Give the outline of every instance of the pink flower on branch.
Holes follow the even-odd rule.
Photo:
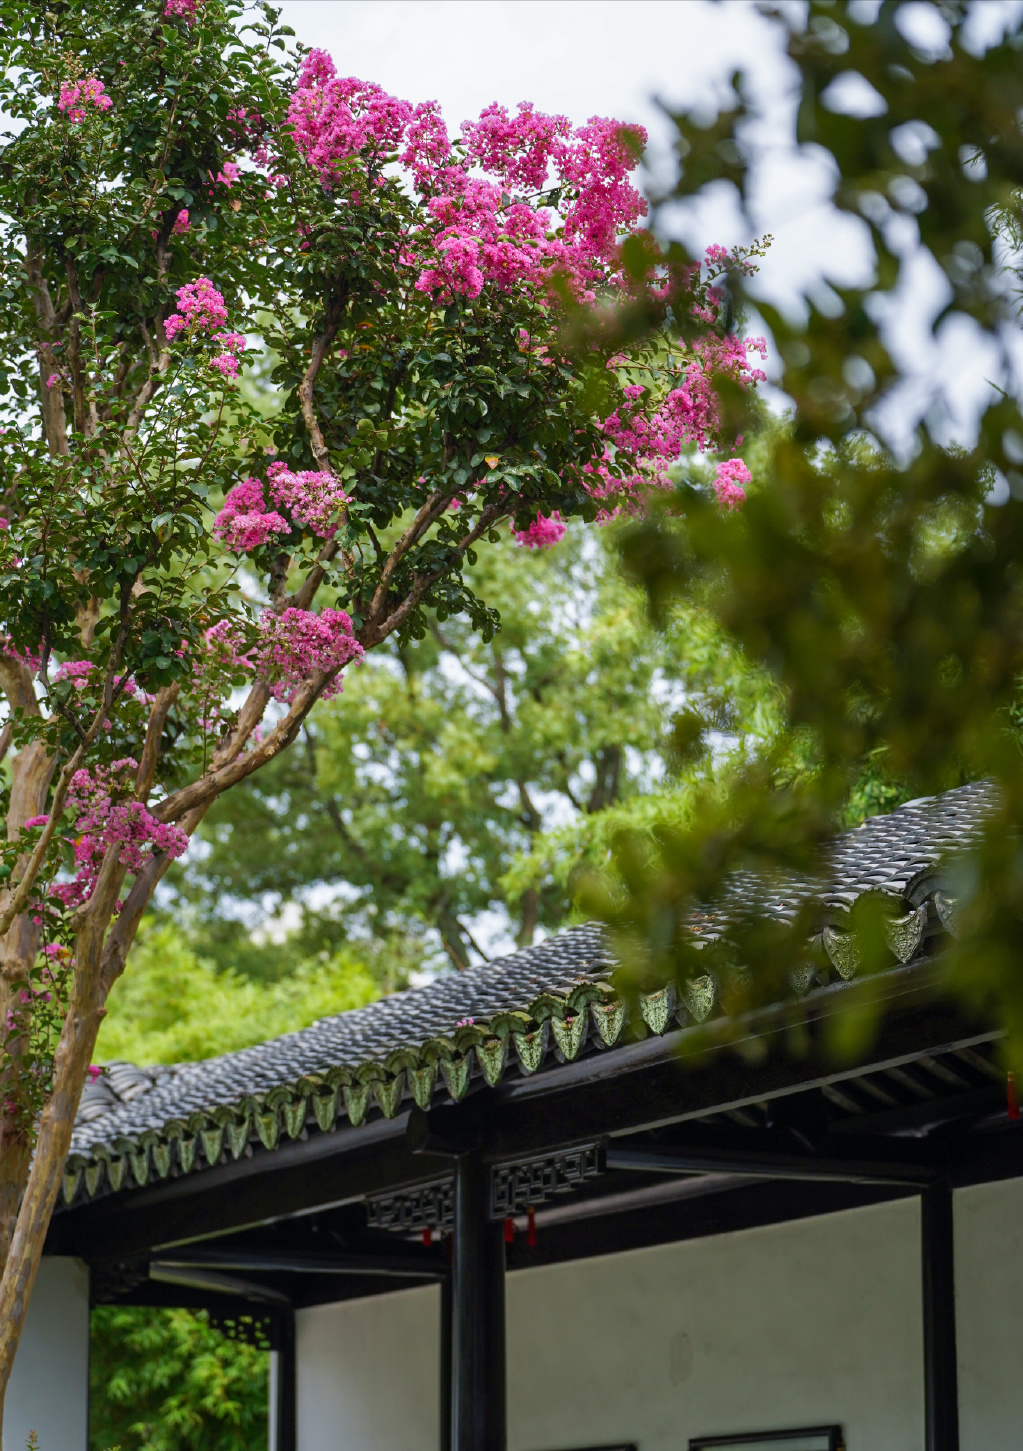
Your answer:
[[[713,487],[719,506],[729,511],[739,508],[746,500],[745,487],[751,483],[751,474],[745,463],[740,458],[718,463]]]
[[[266,509],[262,484],[257,478],[250,476],[229,491],[225,498],[224,506],[216,517],[213,527],[214,534],[224,542],[227,548],[237,553],[247,553],[265,545],[272,535],[287,535],[291,527],[280,514]]]
[[[110,846],[118,847],[118,860],[132,873],[138,873],[148,859],[147,847],[165,852],[173,858],[181,855],[187,849],[189,838],[183,829],[158,821],[143,803],[132,799],[138,764],[133,758],[127,757],[93,769],[82,768],[73,776],[67,798],[67,809],[76,815],[74,856],[78,869],[73,882],[56,884],[50,892],[67,906],[78,905],[87,898],[96,880],[104,855]]]
[[[349,501],[349,497],[338,480],[329,471],[290,471],[283,462],[275,462],[267,471],[268,485],[273,502],[287,509],[295,521],[308,527],[321,538],[331,538],[337,531],[340,512]]]
[[[266,611],[259,620],[259,642],[256,653],[259,672],[272,684],[274,699],[290,703],[298,689],[313,673],[338,671],[349,662],[363,658],[363,646],[355,639],[350,616],[344,610],[326,609],[319,614],[296,608],[289,608],[278,614]],[[330,699],[341,692],[341,680],[335,677],[323,691],[323,698]]]
[[[194,22],[197,10],[201,0],[166,0],[162,14],[164,19],[183,18],[189,26]]]
[[[223,296],[208,278],[200,277],[193,283],[189,283],[178,289],[176,295],[180,311],[167,318],[164,331],[170,341],[181,332],[187,330],[193,335],[212,334],[227,324],[228,312]]]
[[[96,110],[103,111],[110,109],[113,103],[111,98],[105,92],[103,81],[95,77],[89,77],[82,81],[62,83],[58,100],[58,109],[65,114],[69,122],[74,125],[82,124],[87,118],[86,104],[91,104]]]
[[[566,531],[566,526],[557,510],[546,518],[540,512],[526,530],[513,530],[513,535],[518,544],[533,549],[544,549],[552,547],[561,541]]]

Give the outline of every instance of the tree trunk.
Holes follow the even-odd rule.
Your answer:
[[[4,1400],[49,1225],[57,1201],[81,1095],[105,1010],[106,997],[123,961],[104,972],[104,935],[125,874],[114,851],[105,863],[89,906],[85,910],[75,944],[76,966],[68,1009],[54,1058],[53,1089],[40,1117],[34,1150],[0,1284],[0,1428]]]
[[[521,908],[520,929],[516,939],[517,947],[522,948],[533,944],[538,920],[538,894],[535,888],[529,887],[523,894],[521,898]]]
[[[17,1112],[14,1092],[4,1093],[0,1115],[0,1272],[6,1263],[31,1156],[30,1135]],[[42,813],[55,763],[40,742],[29,743],[14,760],[8,827],[9,839],[13,839],[28,819]],[[15,918],[0,947],[0,1026],[6,1039],[11,1012],[17,1007],[18,981],[24,981],[39,948],[40,930],[27,913]],[[21,1054],[18,1039],[7,1041],[3,1055],[6,1060],[0,1072],[0,1090],[8,1086],[13,1090]],[[27,858],[20,859],[19,870],[24,870]]]

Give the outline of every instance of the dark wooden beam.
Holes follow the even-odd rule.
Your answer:
[[[191,1246],[162,1253],[157,1263],[162,1267],[206,1267],[223,1270],[326,1276],[347,1275],[385,1277],[434,1281],[448,1277],[448,1266],[439,1252],[420,1252],[416,1246],[396,1245],[393,1252],[371,1254],[349,1253],[313,1253],[297,1250],[256,1250],[213,1244],[206,1246]]]
[[[921,1195],[921,1225],[923,1300],[925,1419],[925,1451],[959,1451],[953,1202],[951,1189],[945,1183],[926,1188]]]
[[[917,1186],[937,1182],[937,1168],[921,1161],[915,1144],[893,1146],[890,1141],[847,1141],[836,1150],[830,1146],[819,1152],[794,1152],[783,1136],[773,1132],[727,1132],[717,1141],[691,1142],[660,1145],[613,1139],[606,1148],[607,1170],[646,1171],[661,1174],[728,1173],[758,1178]]]
[[[451,1451],[506,1451],[505,1246],[502,1223],[490,1219],[489,1168],[474,1154],[462,1154],[455,1160],[455,1181],[452,1277],[453,1307]]]
[[[195,1290],[206,1290],[218,1294],[233,1295],[256,1304],[285,1309],[291,1309],[291,1299],[280,1290],[262,1283],[211,1269],[195,1267],[180,1267],[155,1263],[149,1267],[149,1278],[164,1284],[183,1286]]]

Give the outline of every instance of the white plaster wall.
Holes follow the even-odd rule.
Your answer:
[[[310,1308],[296,1313],[297,1399],[297,1451],[437,1451],[439,1431],[439,1288],[428,1286],[363,1300]]]
[[[512,1274],[508,1279],[509,1451],[547,1451],[635,1440],[643,1451],[684,1451],[689,1436],[837,1421],[846,1427],[849,1451],[919,1451],[923,1441],[921,1299],[918,1203],[909,1201]],[[439,1291],[427,1288],[300,1312],[297,1318],[299,1451],[435,1451],[437,1441]]]
[[[88,1431],[89,1282],[87,1267],[77,1259],[62,1257],[42,1258],[7,1394],[3,1421],[4,1451],[24,1451],[30,1430],[38,1434],[40,1451],[87,1451]]]
[[[954,1197],[961,1451],[990,1451],[994,1448],[1014,1448],[1023,1445],[1023,1377],[1020,1354],[1023,1325],[1023,1178],[962,1189]]]

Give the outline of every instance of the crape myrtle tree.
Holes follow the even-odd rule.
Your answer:
[[[503,531],[536,548],[557,541],[567,519],[641,507],[684,447],[720,453],[715,490],[726,509],[740,501],[746,476],[719,404],[719,378],[744,387],[756,379],[715,279],[745,262],[714,250],[701,266],[663,267],[639,228],[645,207],[630,179],[643,135],[597,117],[581,128],[522,104],[513,116],[495,105],[451,138],[434,103],[412,106],[365,82],[338,77],[325,53],[291,57],[273,11],[261,8],[247,31],[241,5],[216,0],[0,6],[4,110],[15,124],[0,156],[0,208],[4,230],[0,369],[6,406],[0,468],[0,678],[8,709],[1,742],[10,759],[0,921],[3,1046],[0,1127],[0,1394],[7,1383],[106,999],[158,882],[218,796],[280,755],[319,698],[338,693],[340,672],[390,636],[413,640],[457,614],[486,635],[498,627],[494,609],[468,587],[462,568]],[[568,305],[625,292],[638,319],[682,317],[681,337],[636,329],[636,342],[594,336],[602,368],[585,373],[567,362],[558,328]],[[236,387],[248,352],[272,357],[280,407],[269,425]]]
[[[1008,1030],[1004,1049],[1010,1067],[1023,1065],[1023,1005],[1019,952],[1023,891],[1020,826],[1023,815],[1020,690],[1023,667],[1023,419],[1019,371],[1021,197],[1023,193],[1023,23],[1018,13],[959,3],[862,5],[814,0],[806,7],[766,11],[783,33],[797,81],[796,143],[826,161],[835,179],[834,205],[857,222],[874,255],[873,275],[859,286],[827,285],[808,292],[802,317],[759,304],[776,346],[792,420],[758,456],[758,481],[736,529],[726,530],[683,483],[665,511],[651,510],[630,528],[623,553],[658,616],[676,599],[702,599],[726,637],[778,692],[782,726],[772,747],[722,795],[706,796],[684,824],[620,836],[612,875],[588,892],[586,903],[612,923],[638,982],[716,973],[734,1022],[751,1002],[789,993],[793,971],[805,987],[816,967],[806,943],[818,924],[804,911],[786,925],[729,907],[728,882],[736,868],[753,868],[769,890],[778,873],[821,870],[821,847],[856,798],[883,804],[985,778],[996,784],[993,814],[970,860],[950,868],[943,887],[955,903],[955,940],[935,965],[938,989],[990,1014]],[[706,187],[729,187],[745,202],[756,157],[757,118],[740,78],[732,107],[715,118],[678,115],[678,180],[664,200],[689,202]],[[975,351],[993,385],[973,417],[954,423],[960,385],[945,374],[928,394],[900,324],[900,304],[928,276],[935,301],[926,342]],[[838,1022],[836,1047],[853,1053],[878,1020],[881,969],[893,963],[883,927],[898,904],[878,896],[862,899],[851,917],[859,979]],[[717,954],[695,951],[685,923],[695,901],[723,912],[727,942]],[[741,306],[746,280],[735,274],[732,292]],[[690,744],[697,744],[703,725],[689,721]]]

